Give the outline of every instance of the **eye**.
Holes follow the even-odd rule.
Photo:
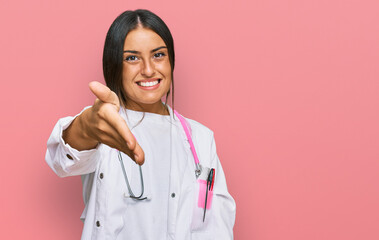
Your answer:
[[[154,58],[164,58],[162,57],[166,56],[166,54],[162,52],[159,52],[154,54]]]
[[[125,61],[132,62],[134,62],[138,60],[138,57],[134,55],[129,55],[131,56],[127,56],[125,59]]]

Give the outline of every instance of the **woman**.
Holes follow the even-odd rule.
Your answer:
[[[106,38],[103,57],[103,69],[107,87],[97,82],[91,82],[89,87],[97,98],[93,106],[84,108],[82,112],[75,116],[60,119],[54,128],[47,145],[46,161],[59,177],[82,175],[85,208],[81,217],[84,222],[83,239],[232,239],[235,216],[235,202],[228,192],[223,171],[217,155],[212,131],[199,123],[182,117],[161,101],[162,97],[168,98],[171,85],[173,90],[174,50],[171,33],[163,21],[156,15],[146,10],[136,10],[123,12],[111,25]],[[198,157],[200,165],[194,163]]]

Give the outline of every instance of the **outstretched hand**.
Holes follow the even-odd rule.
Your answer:
[[[115,148],[123,152],[133,159],[137,164],[142,165],[144,162],[144,152],[137,142],[134,136],[131,132],[125,120],[119,115],[120,105],[120,101],[116,94],[106,86],[98,82],[94,81],[89,83],[89,88],[97,98],[94,103],[93,106],[83,113],[84,114],[83,119],[86,124],[84,124],[84,130],[90,138],[114,148]]]

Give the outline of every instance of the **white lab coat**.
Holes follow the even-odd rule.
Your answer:
[[[195,176],[195,168],[194,159],[186,135],[178,118],[174,117],[170,108],[170,116],[147,113],[141,123],[131,130],[144,150],[146,158],[145,164],[142,166],[145,190],[144,196],[147,200],[137,201],[127,197],[129,196],[121,169],[117,151],[104,144],[99,144],[96,149],[79,151],[64,143],[61,132],[68,127],[75,117],[66,117],[59,120],[53,130],[47,144],[46,161],[56,174],[61,177],[82,175],[83,195],[85,206],[81,219],[85,222],[81,239],[125,239],[125,236],[132,239],[175,239],[180,240],[233,239],[233,230],[236,208],[234,200],[228,192],[224,173],[217,155],[213,132],[196,121],[186,119],[190,126],[192,137],[201,165],[210,168],[215,168],[215,179],[211,209],[206,212],[205,222],[203,222],[203,209],[197,206],[199,186]],[[162,119],[170,122],[171,147],[163,153],[171,157],[164,156],[154,161],[148,156],[159,155],[156,150],[150,153],[151,144],[144,134],[157,128],[154,124]],[[138,166],[123,153],[125,167],[129,180],[136,195],[140,193],[141,187]],[[120,114],[127,122],[129,127],[136,125],[137,120],[141,119],[142,113],[128,110],[121,109]],[[158,181],[166,176],[168,185]],[[157,216],[163,211],[164,217]],[[154,128],[148,129],[150,123]],[[158,166],[155,161],[160,161]]]

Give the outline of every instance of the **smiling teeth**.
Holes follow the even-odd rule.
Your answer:
[[[148,82],[140,82],[138,83],[140,86],[147,87],[153,86],[158,84],[159,81],[157,79],[156,81]]]

